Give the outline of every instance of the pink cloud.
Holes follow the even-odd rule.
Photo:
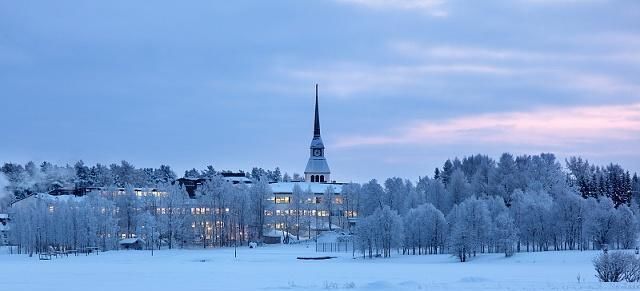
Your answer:
[[[640,144],[640,103],[626,105],[614,105],[559,108],[544,108],[523,112],[516,112],[496,113],[461,117],[438,121],[415,121],[386,135],[345,137],[338,141],[338,146],[344,148],[364,146],[416,144],[500,144],[561,147],[589,144],[598,144],[604,142],[623,142]]]

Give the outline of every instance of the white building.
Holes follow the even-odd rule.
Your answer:
[[[306,200],[302,215],[307,218],[312,217],[310,224],[312,230],[321,230],[334,229],[346,227],[348,223],[347,218],[352,217],[356,215],[353,211],[349,212],[343,205],[345,201],[342,195],[342,188],[345,183],[338,183],[331,180],[331,172],[325,154],[325,147],[321,138],[319,114],[318,89],[316,84],[315,116],[314,117],[314,131],[309,153],[309,158],[305,170],[305,181],[282,182],[272,183],[270,185],[274,195],[273,202],[275,205],[268,215],[276,217],[273,224],[267,226],[282,230],[285,226],[285,222],[280,222],[279,216],[287,217],[292,215],[292,197],[294,186],[299,186],[302,191],[306,192]],[[331,203],[331,209],[327,209],[327,204],[325,199],[332,199]],[[331,189],[331,197],[326,197],[326,192]],[[327,219],[331,215],[331,220]]]

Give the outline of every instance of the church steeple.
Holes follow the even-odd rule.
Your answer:
[[[315,109],[314,131],[314,137],[320,137],[320,123],[319,118],[318,91],[318,85],[317,83],[315,88],[316,90]]]
[[[315,114],[314,121],[314,133],[310,148],[310,156],[305,171],[306,180],[312,182],[330,182],[330,172],[324,153],[324,145],[321,138],[320,128],[319,113],[318,83],[316,84]]]

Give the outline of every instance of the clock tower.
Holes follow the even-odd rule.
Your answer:
[[[309,182],[317,183],[330,182],[330,170],[324,154],[324,150],[325,148],[322,141],[320,131],[319,111],[318,100],[318,86],[316,83],[315,117],[314,122],[314,133],[310,148],[310,156],[305,171],[305,180]]]

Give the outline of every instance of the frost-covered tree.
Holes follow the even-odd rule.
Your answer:
[[[551,239],[551,222],[550,218],[551,208],[553,201],[551,197],[548,193],[541,191],[528,191],[526,192],[516,191],[513,196],[513,200],[511,208],[512,215],[520,232],[520,239],[518,245],[518,250],[521,242],[525,243],[527,251],[532,250],[548,250]]]
[[[409,210],[403,218],[405,238],[404,247],[408,253],[410,250],[413,254],[417,254],[430,253],[428,254],[436,253],[444,247],[447,227],[447,223],[443,214],[431,204],[425,204]]]
[[[165,239],[170,249],[174,247],[184,239],[182,236],[185,232],[184,227],[190,213],[187,203],[188,195],[185,189],[176,183],[174,184],[166,184],[161,187],[167,194],[160,199],[161,217],[159,225],[160,227],[161,238]]]
[[[293,188],[290,203],[290,210],[293,214],[296,238],[298,241],[300,238],[300,231],[302,222],[301,217],[303,217],[306,200],[304,196],[304,192],[299,184],[295,184]]]
[[[383,188],[378,184],[377,180],[373,179],[367,183],[363,184],[361,188],[361,197],[360,201],[361,209],[360,217],[365,217],[371,215],[377,208],[381,208],[385,205],[384,200],[385,192]]]
[[[470,190],[470,186],[464,174],[461,169],[455,169],[450,178],[448,186],[447,184],[447,189],[451,197],[453,204],[458,204],[466,199],[471,196]]]
[[[449,240],[449,248],[450,252],[458,257],[461,262],[466,262],[471,255],[475,256],[478,252],[482,252],[488,238],[491,228],[491,219],[485,202],[475,197],[471,197],[459,204],[454,206],[447,218],[450,230]]]
[[[638,222],[634,214],[628,205],[622,204],[616,210],[615,242],[617,243],[617,248],[628,249],[636,246],[638,235]]]
[[[335,199],[334,195],[335,191],[333,186],[330,186],[325,189],[325,191],[321,200],[322,204],[322,210],[326,211],[327,215],[326,218],[327,216],[328,227],[330,231],[333,230],[332,223],[332,215],[336,209]]]
[[[581,246],[582,246],[582,236],[585,213],[584,208],[584,201],[578,194],[571,191],[566,191],[566,192],[559,194],[552,205],[551,212],[552,227],[554,227],[557,237],[556,241],[564,242],[560,245],[557,245],[557,248],[573,250]]]
[[[273,192],[267,181],[269,179],[264,178],[254,182],[249,189],[252,215],[252,220],[251,225],[255,232],[255,239],[262,240],[264,231],[263,227],[266,225],[266,211],[273,209],[273,203],[268,203],[268,199],[273,196]]]
[[[136,230],[136,219],[138,215],[139,209],[139,200],[133,187],[129,185],[124,192],[116,191],[116,204],[118,208],[119,221],[121,222],[120,228],[125,238],[130,238],[135,236]]]
[[[586,234],[594,243],[594,248],[600,248],[611,243],[614,237],[617,222],[616,219],[617,217],[613,202],[609,198],[603,197],[598,201],[592,198],[587,199],[586,210],[585,230]]]
[[[402,244],[404,235],[402,218],[393,210],[389,206],[385,206],[375,210],[373,214],[363,219],[363,222],[357,226],[357,232],[359,247],[363,254],[368,250],[370,258],[374,251],[378,254],[384,257],[390,257],[392,248],[399,248]]]
[[[360,184],[354,183],[350,183],[342,186],[342,190],[341,192],[343,200],[343,205],[346,216],[347,219],[352,218],[358,216],[360,213],[360,209],[361,201],[360,203],[361,192],[361,188]],[[350,227],[350,225],[347,220],[347,224],[342,226],[343,228]]]
[[[148,211],[145,211],[138,214],[136,221],[138,224],[136,228],[136,237],[142,238],[146,244],[146,248],[152,248],[156,247],[151,243],[158,243],[158,224],[155,216]]]
[[[505,253],[505,256],[509,257],[513,255],[515,251],[515,245],[518,239],[518,230],[513,219],[507,211],[504,211],[497,216],[494,221],[494,229],[493,236],[497,243],[498,250]]]
[[[386,180],[384,184],[385,188],[384,197],[382,203],[388,206],[392,209],[397,211],[401,214],[404,214],[407,210],[407,199],[411,189],[407,188],[411,184],[406,184],[401,178],[395,177]]]

